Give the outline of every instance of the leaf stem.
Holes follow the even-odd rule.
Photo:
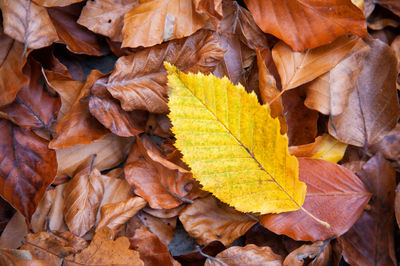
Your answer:
[[[300,209],[303,211],[313,219],[317,222],[323,225],[328,229],[330,229],[331,225],[330,227],[330,224],[324,221],[323,221],[316,217],[308,211],[302,207]]]

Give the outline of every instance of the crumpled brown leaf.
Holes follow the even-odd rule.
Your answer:
[[[175,230],[177,221],[177,217],[176,216],[171,218],[159,218],[141,211],[133,218],[138,218],[143,225],[147,227],[150,231],[158,237],[163,244],[167,246],[170,242],[175,234]],[[129,220],[132,221],[133,219]]]
[[[370,149],[374,154],[378,152],[381,152],[384,156],[386,158],[397,162],[400,163],[400,124],[396,124],[396,127],[392,130],[379,142],[371,146]]]
[[[222,0],[193,0],[193,2],[196,12],[198,13],[207,15],[208,17],[215,27],[217,27],[219,22],[223,17],[222,4]]]
[[[330,253],[326,254],[325,253],[330,250],[330,246],[329,241],[317,241],[310,245],[305,244],[291,252],[284,260],[283,265],[288,266],[300,266],[304,265],[304,260],[308,258],[312,259],[311,265],[321,266],[328,265],[329,257]],[[324,260],[328,259],[328,261]]]
[[[243,213],[237,211],[233,208],[219,201],[214,196],[209,196],[204,198],[194,200],[193,204],[190,204],[180,213],[179,218],[188,233],[195,238],[199,244],[204,245],[216,240],[220,241],[226,246],[230,244],[239,237],[247,232],[257,221],[255,218],[253,219],[249,216]]]
[[[90,167],[86,167],[78,172],[71,181],[68,182],[64,191],[65,203],[64,213],[65,217],[65,221],[70,231],[78,236],[83,236],[95,225],[97,212],[104,192],[104,187],[101,181],[101,173],[96,169],[90,169]]]
[[[45,8],[37,5],[31,1],[21,0],[2,0],[0,3],[0,7],[2,11],[3,19],[4,32],[11,37],[16,40],[23,43],[28,48],[37,49],[51,45],[54,41],[58,40],[58,35],[53,25]]]
[[[67,257],[67,259],[72,260],[76,263],[65,261],[65,265],[71,266],[77,263],[83,264],[112,265],[143,266],[144,264],[142,260],[140,259],[139,252],[129,249],[130,244],[128,238],[124,237],[120,237],[115,240],[112,239],[113,234],[112,230],[104,226],[101,230],[96,233],[93,239],[88,247],[81,252],[72,256]]]
[[[33,257],[29,250],[4,249],[2,247],[0,250],[0,264],[3,265],[8,265],[29,266],[48,266],[55,265],[46,262],[42,260],[39,260]]]
[[[222,59],[224,52],[219,46],[217,41],[213,38],[211,32],[202,30],[187,38],[173,41],[145,49],[132,55],[120,57],[116,63],[114,72],[111,75],[106,85],[108,90],[114,98],[120,100],[122,108],[127,111],[138,110],[146,110],[153,113],[168,113],[167,100],[168,89],[167,84],[167,75],[162,62],[167,61],[176,66],[181,70],[187,72],[202,72],[206,74],[212,72],[219,61]],[[142,65],[146,65],[145,69]]]
[[[140,1],[139,5],[135,7],[125,15],[124,19],[122,47],[131,47],[133,48],[141,46],[146,47],[157,45],[165,41],[186,37],[191,35],[205,25],[207,17],[196,12],[191,0],[150,0],[148,1]]]
[[[274,253],[269,246],[259,247],[253,244],[249,244],[243,247],[237,246],[231,247],[221,252],[215,257],[218,260],[212,260],[208,258],[204,265],[207,266],[219,266],[221,261],[226,265],[232,266],[251,265],[259,265],[278,266],[282,266],[282,260],[281,256]]]
[[[76,3],[84,1],[82,0],[31,0],[34,2],[39,5],[46,7],[63,6],[67,6]]]

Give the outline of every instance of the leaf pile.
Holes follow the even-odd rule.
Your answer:
[[[229,1],[213,0],[0,0],[1,17],[0,42],[0,265],[21,265],[267,265],[396,265],[400,255],[395,236],[399,235],[400,207],[399,177],[400,167],[399,95],[400,81],[400,6],[397,1],[315,0],[262,0]]]

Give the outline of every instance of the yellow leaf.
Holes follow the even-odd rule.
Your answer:
[[[183,159],[190,167],[196,179],[202,184],[204,189],[213,193],[217,198],[243,212],[270,213],[277,213],[296,210],[300,208],[304,201],[306,190],[306,185],[298,180],[298,162],[295,156],[290,155],[288,151],[288,140],[286,135],[281,135],[279,121],[270,116],[270,108],[266,105],[261,106],[258,102],[255,93],[248,94],[241,85],[234,86],[227,78],[219,79],[212,75],[194,74],[184,74],[168,63],[164,64],[168,71],[169,97],[170,118],[173,125],[172,130],[176,137],[176,146],[183,152]]]
[[[297,146],[293,146],[289,147],[290,153],[298,157],[310,157],[330,161],[336,163],[342,159],[344,155],[345,151],[348,145],[337,140],[328,134],[324,134],[316,138],[315,142],[308,144]]]

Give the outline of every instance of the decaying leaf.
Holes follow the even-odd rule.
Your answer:
[[[114,71],[108,79],[107,88],[114,98],[120,100],[122,108],[127,111],[138,110],[145,110],[155,113],[168,113],[167,101],[168,87],[166,86],[167,80],[167,75],[163,63],[165,61],[171,62],[181,69],[187,71],[209,73],[213,71],[218,62],[222,59],[224,52],[219,46],[217,41],[213,38],[211,33],[207,31],[199,31],[199,32],[187,38],[170,42],[145,49],[133,55],[120,57],[117,62]],[[146,68],[142,67],[146,64]]]
[[[279,214],[274,214],[264,215],[260,217],[261,223],[270,230],[278,234],[284,234],[296,240],[310,241],[323,240],[333,237],[337,237],[347,232],[360,216],[371,196],[357,176],[345,168],[336,164],[324,160],[308,158],[299,158],[300,180],[307,184],[307,193],[303,208],[318,218],[326,222],[330,225],[329,229],[324,225],[311,218],[305,211],[301,210]]]
[[[26,223],[25,217],[19,212],[15,212],[15,213],[6,226],[1,234],[0,239],[0,248],[19,248],[23,242],[24,238],[28,233],[28,227]]]
[[[76,3],[84,1],[82,0],[31,0],[34,2],[39,5],[46,7],[63,6],[67,6]]]
[[[194,0],[193,2],[196,12],[198,13],[207,15],[211,22],[217,27],[219,22],[223,17],[222,4],[222,0]]]
[[[251,12],[256,22],[264,32],[272,34],[290,45],[294,50],[301,51],[327,44],[331,42],[340,36],[347,34],[357,35],[363,38],[366,34],[366,23],[362,11],[352,4],[351,0],[248,0],[244,1]]]
[[[205,76],[201,74],[184,74],[175,67],[165,63],[169,73],[170,98],[169,105],[171,111],[170,116],[173,126],[172,130],[177,139],[175,145],[183,152],[183,159],[191,168],[195,178],[203,185],[203,189],[212,192],[217,198],[241,211],[247,212],[276,213],[295,210],[299,209],[304,201],[306,185],[298,180],[298,166],[297,159],[289,154],[287,147],[288,140],[286,136],[280,135],[280,128],[279,121],[270,117],[270,108],[266,105],[261,106],[258,102],[255,94],[248,94],[241,85],[235,86],[227,79],[219,79],[211,75]]]
[[[400,124],[396,124],[396,127],[392,130],[379,142],[371,146],[370,149],[373,153],[381,152],[385,157],[385,158],[399,162],[400,162]]]
[[[3,265],[19,265],[46,266],[50,266],[52,265],[42,260],[37,260],[39,259],[34,258],[30,252],[26,250],[6,249],[1,248],[0,251],[0,264]]]
[[[56,153],[48,148],[48,142],[35,134],[29,130],[23,129],[4,119],[0,119],[0,148],[1,152],[0,159],[1,163],[0,168],[0,195],[18,210],[29,220],[34,212],[40,200],[43,196],[47,188],[52,182],[55,176],[57,169]]]
[[[168,245],[172,239],[175,233],[175,229],[177,220],[177,217],[167,218],[159,218],[141,211],[137,214],[137,218],[139,218],[142,224],[148,228],[151,232],[157,236],[164,245]]]
[[[23,43],[28,48],[37,49],[48,46],[58,39],[58,36],[54,27],[45,8],[37,5],[31,1],[21,0],[2,0],[0,3],[0,7],[2,11],[3,19],[4,32],[11,37],[16,40]]]
[[[133,8],[132,10],[125,14],[123,30],[123,40],[122,47],[130,47],[134,48],[139,46],[148,47],[170,40],[189,36],[204,26],[206,22],[206,16],[200,14],[195,11],[192,0],[151,0],[149,1],[140,1],[139,5]]]
[[[216,260],[207,259],[204,266],[220,266],[222,261],[226,265],[234,266],[247,265],[259,265],[278,266],[282,266],[282,258],[278,255],[273,252],[270,247],[259,247],[253,244],[249,244],[243,247],[234,246],[227,249],[223,251],[216,256]]]
[[[300,266],[304,265],[304,260],[308,259],[309,258],[314,260],[310,263],[313,265],[326,265],[328,264],[318,263],[318,261],[321,257],[320,256],[324,253],[326,249],[330,249],[329,241],[318,241],[310,245],[303,245],[290,253],[285,259],[283,263],[283,265],[288,266]]]
[[[211,196],[203,198],[194,200],[194,202],[186,207],[179,215],[179,219],[184,226],[186,231],[192,236],[196,238],[197,242],[202,245],[207,244],[213,241],[217,240],[221,242],[226,246],[230,245],[235,240],[246,233],[253,225],[257,223],[256,219],[243,213],[239,212]]]

